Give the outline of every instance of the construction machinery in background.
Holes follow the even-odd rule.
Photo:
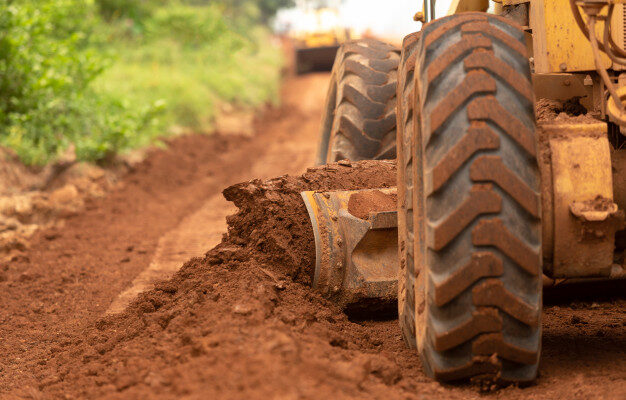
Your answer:
[[[321,133],[318,162],[371,159],[397,158],[398,173],[397,190],[348,192],[302,193],[315,233],[317,260],[313,286],[347,308],[397,300],[400,324],[406,343],[418,350],[426,374],[443,381],[472,378],[518,382],[533,381],[537,375],[541,343],[542,275],[558,278],[624,277],[626,186],[625,162],[626,86],[625,0],[497,0],[454,0],[447,17],[434,19],[434,0],[427,0],[416,18],[424,23],[420,31],[406,37],[401,50],[374,40],[350,41],[341,47],[333,71]],[[376,209],[358,217],[349,211],[352,198],[397,196],[397,209]],[[555,117],[536,119],[536,101],[560,104],[564,112]]]
[[[295,58],[295,69],[298,74],[314,71],[328,71],[332,69],[339,45],[351,39],[351,31],[341,23],[338,9],[334,7],[309,6],[301,5],[302,13],[296,29],[290,33],[294,44]]]

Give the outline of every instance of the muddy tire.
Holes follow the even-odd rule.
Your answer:
[[[396,155],[395,141],[396,137],[396,100],[397,70],[400,58],[399,50],[389,44],[374,39],[363,39],[345,43],[340,48],[337,54],[331,75],[331,80],[326,100],[320,135],[320,143],[316,161],[319,165],[346,159],[355,161],[369,159],[393,159]]]
[[[400,290],[401,302],[415,304],[414,319],[417,346],[426,374],[443,381],[472,378],[520,382],[531,381],[536,377],[539,358],[541,334],[541,242],[539,176],[536,158],[534,100],[523,32],[503,18],[482,13],[466,13],[440,19],[424,26],[417,47],[414,80],[404,90],[414,90],[413,103],[420,123],[410,124],[405,117],[403,128],[412,132],[411,181],[403,183],[407,188],[412,185],[411,195],[405,197],[413,202],[413,225],[407,224],[407,237],[413,236],[413,268],[406,267],[405,289],[414,281],[414,294]],[[410,314],[404,310],[403,331],[411,331]]]
[[[404,341],[411,348],[416,348],[415,328],[414,277],[413,268],[413,207],[410,195],[413,189],[412,168],[413,158],[412,151],[412,134],[415,122],[418,118],[414,112],[414,102],[413,77],[415,69],[416,51],[421,32],[416,32],[405,37],[402,47],[401,59],[398,71],[397,104],[397,169],[398,177],[397,182],[398,204],[398,247],[400,263],[398,277],[398,313]]]

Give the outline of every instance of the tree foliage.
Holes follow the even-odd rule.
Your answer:
[[[245,17],[259,20],[256,22],[268,22],[276,13],[281,8],[294,6],[294,0],[180,0],[176,1],[158,0],[96,0],[101,14],[107,19],[110,20],[117,18],[129,18],[139,23],[151,15],[157,8],[166,4],[176,4],[203,5],[220,4],[225,10],[229,14],[238,18]]]
[[[255,105],[268,101],[273,96],[278,79],[279,56],[265,50],[270,46],[258,42],[266,35],[255,27],[262,17],[256,1],[144,0],[0,0],[0,144],[14,149],[26,164],[45,164],[72,144],[80,160],[101,160],[112,154],[149,143],[175,125],[201,129],[209,127],[213,104],[224,101]],[[229,15],[246,17],[241,22],[225,16]],[[237,7],[249,7],[245,13]],[[272,13],[266,6],[263,13]]]
[[[0,0],[0,143],[15,149],[25,162],[31,164],[43,164],[73,143],[79,156],[84,159],[99,159],[124,147],[131,134],[149,121],[152,110],[148,108],[131,114],[119,100],[99,97],[91,91],[90,85],[109,63],[98,49],[91,27],[93,23],[92,3],[82,0]]]
[[[266,21],[270,18],[275,15],[277,11],[281,8],[291,7],[295,4],[293,0],[257,0],[256,2],[258,6],[261,13],[262,18]]]

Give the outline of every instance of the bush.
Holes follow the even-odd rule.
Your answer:
[[[150,19],[146,21],[144,34],[125,41],[125,46],[118,46],[117,61],[94,84],[99,92],[125,99],[130,104],[142,104],[155,99],[162,99],[164,112],[152,132],[145,130],[143,134],[156,137],[172,126],[191,128],[197,131],[209,131],[212,127],[216,105],[227,102],[242,107],[257,107],[277,100],[282,60],[280,50],[272,45],[268,32],[261,28],[249,28],[245,35],[256,39],[250,39],[237,32],[224,17],[220,7],[212,6],[190,6],[179,5],[165,7],[156,11]]]
[[[73,20],[78,27],[84,17],[84,7],[72,0],[64,0],[54,7],[49,1],[36,8],[32,2],[21,2],[19,7],[6,0],[0,0],[0,90],[2,94],[0,98],[0,115],[4,122],[14,114],[27,114],[30,110],[44,106],[52,106],[50,97],[56,94],[62,94],[67,97],[84,90],[90,81],[101,72],[104,65],[102,59],[86,50],[84,44],[89,40],[88,33],[82,29],[72,29]]]
[[[295,6],[295,0],[186,0],[186,1],[195,3],[204,2],[210,2],[223,4],[230,13],[235,14],[244,14],[250,17],[260,20],[261,22],[266,23],[273,17],[280,8],[287,8]]]
[[[43,164],[53,159],[73,143],[80,160],[101,160],[112,154],[147,144],[166,133],[168,128],[176,125],[203,131],[209,131],[217,104],[228,102],[245,107],[255,107],[276,99],[281,59],[279,50],[271,45],[267,31],[248,26],[239,30],[224,15],[225,5],[207,4],[194,6],[162,0],[43,0],[0,0],[0,144],[14,149],[26,164]],[[141,20],[140,27],[131,20],[132,15]],[[106,24],[99,13],[112,17]]]
[[[213,44],[227,45],[226,51],[235,51],[241,48],[243,44],[242,40],[228,25],[220,8],[216,6],[195,7],[179,5],[158,9],[146,24],[145,34],[148,40],[158,40],[164,38],[173,39],[185,46],[205,46]]]
[[[120,18],[129,18],[139,23],[151,15],[151,14],[157,6],[162,4],[165,1],[153,0],[96,0],[99,12],[106,20],[111,21]]]
[[[140,130],[154,113],[155,107],[130,110],[124,104],[109,98],[99,98],[91,89],[90,85],[109,63],[93,45],[95,40],[89,28],[94,22],[90,3],[79,0],[22,0],[18,3],[7,0],[0,0],[0,131],[0,143],[15,149],[23,161],[29,164],[42,164],[55,157],[71,143],[76,144],[76,151],[85,159],[96,160],[125,147],[130,141],[130,127]]]

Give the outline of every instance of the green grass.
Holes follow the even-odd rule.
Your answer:
[[[219,104],[229,103],[242,108],[255,108],[265,104],[277,102],[282,60],[280,49],[271,44],[270,35],[260,27],[255,33],[257,43],[248,44],[237,50],[224,49],[219,46],[188,47],[175,40],[166,38],[144,43],[132,43],[117,52],[115,63],[94,82],[94,89],[103,95],[119,97],[128,104],[145,104],[158,103],[163,110],[158,122],[149,129],[139,133],[142,137],[138,144],[144,144],[152,138],[164,134],[174,126],[189,128],[201,132],[210,132]]]
[[[143,1],[98,0],[99,9],[92,0],[20,0],[18,8],[12,0],[0,0],[0,144],[14,149],[26,164],[44,164],[53,160],[70,146],[74,146],[78,160],[99,161],[115,154],[156,142],[158,138],[182,130],[171,127],[184,127],[185,131],[210,132],[217,111],[224,102],[239,108],[254,108],[277,102],[282,58],[280,49],[272,44],[269,32],[254,19],[234,21],[228,1],[197,4],[193,2],[155,0]],[[109,18],[103,19],[98,10]]]

